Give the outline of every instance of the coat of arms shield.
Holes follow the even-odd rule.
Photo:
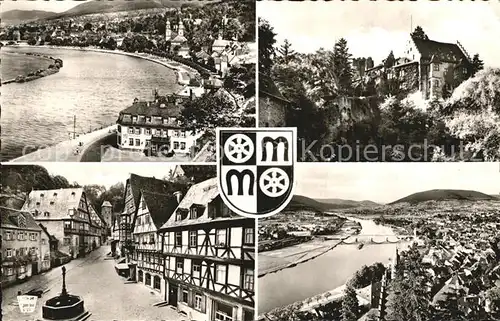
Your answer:
[[[286,206],[293,196],[294,180],[294,167],[296,159],[296,128],[217,128],[218,181],[221,197],[231,210],[240,215],[250,217],[266,217],[278,213]]]

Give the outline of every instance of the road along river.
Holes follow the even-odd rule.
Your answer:
[[[60,48],[28,47],[3,47],[1,51],[2,59],[2,74],[12,74],[8,69],[22,70],[21,66],[16,66],[16,60],[9,59],[9,64],[4,64],[4,57],[10,53],[21,52],[32,52],[63,59],[64,67],[56,74],[25,83],[13,83],[2,86],[1,104],[2,108],[1,126],[2,130],[2,147],[0,157],[3,162],[20,156],[25,152],[32,151],[37,147],[51,145],[69,139],[69,131],[73,131],[73,120],[76,115],[76,133],[83,133],[114,124],[120,111],[132,104],[134,98],[151,99],[153,91],[156,87],[161,95],[177,91],[181,88],[177,83],[177,71],[151,61],[124,55]]]

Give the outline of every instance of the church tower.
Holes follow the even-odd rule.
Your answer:
[[[170,40],[171,38],[172,33],[171,28],[170,22],[167,18],[166,25],[165,36],[165,40]]]
[[[180,37],[184,37],[184,27],[182,19],[179,20],[178,30],[178,34]]]

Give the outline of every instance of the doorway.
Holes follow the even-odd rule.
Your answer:
[[[174,285],[170,285],[169,288],[169,294],[168,301],[169,305],[176,306],[177,306],[178,300],[178,286]]]

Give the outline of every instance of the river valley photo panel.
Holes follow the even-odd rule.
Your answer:
[[[307,162],[379,161],[384,162],[403,161],[410,162],[433,161],[500,161],[500,42],[494,41],[500,33],[500,3],[496,1],[479,2],[432,1],[268,1],[257,1],[259,49],[259,125],[269,127],[297,127],[299,160]]]
[[[381,163],[362,164],[342,163],[323,165],[303,163],[296,167],[296,187],[293,199],[281,213],[258,221],[258,320],[290,321],[295,320],[328,320],[333,321],[356,320],[497,320],[500,312],[500,167],[498,163],[409,163],[403,164]]]
[[[173,1],[120,0],[110,1],[3,1],[1,7],[1,23],[0,34],[2,69],[2,141],[1,160],[17,162],[47,162],[52,161],[85,162],[215,162],[215,127],[255,127],[255,68],[257,60],[255,6],[254,0],[194,1],[183,0]]]

